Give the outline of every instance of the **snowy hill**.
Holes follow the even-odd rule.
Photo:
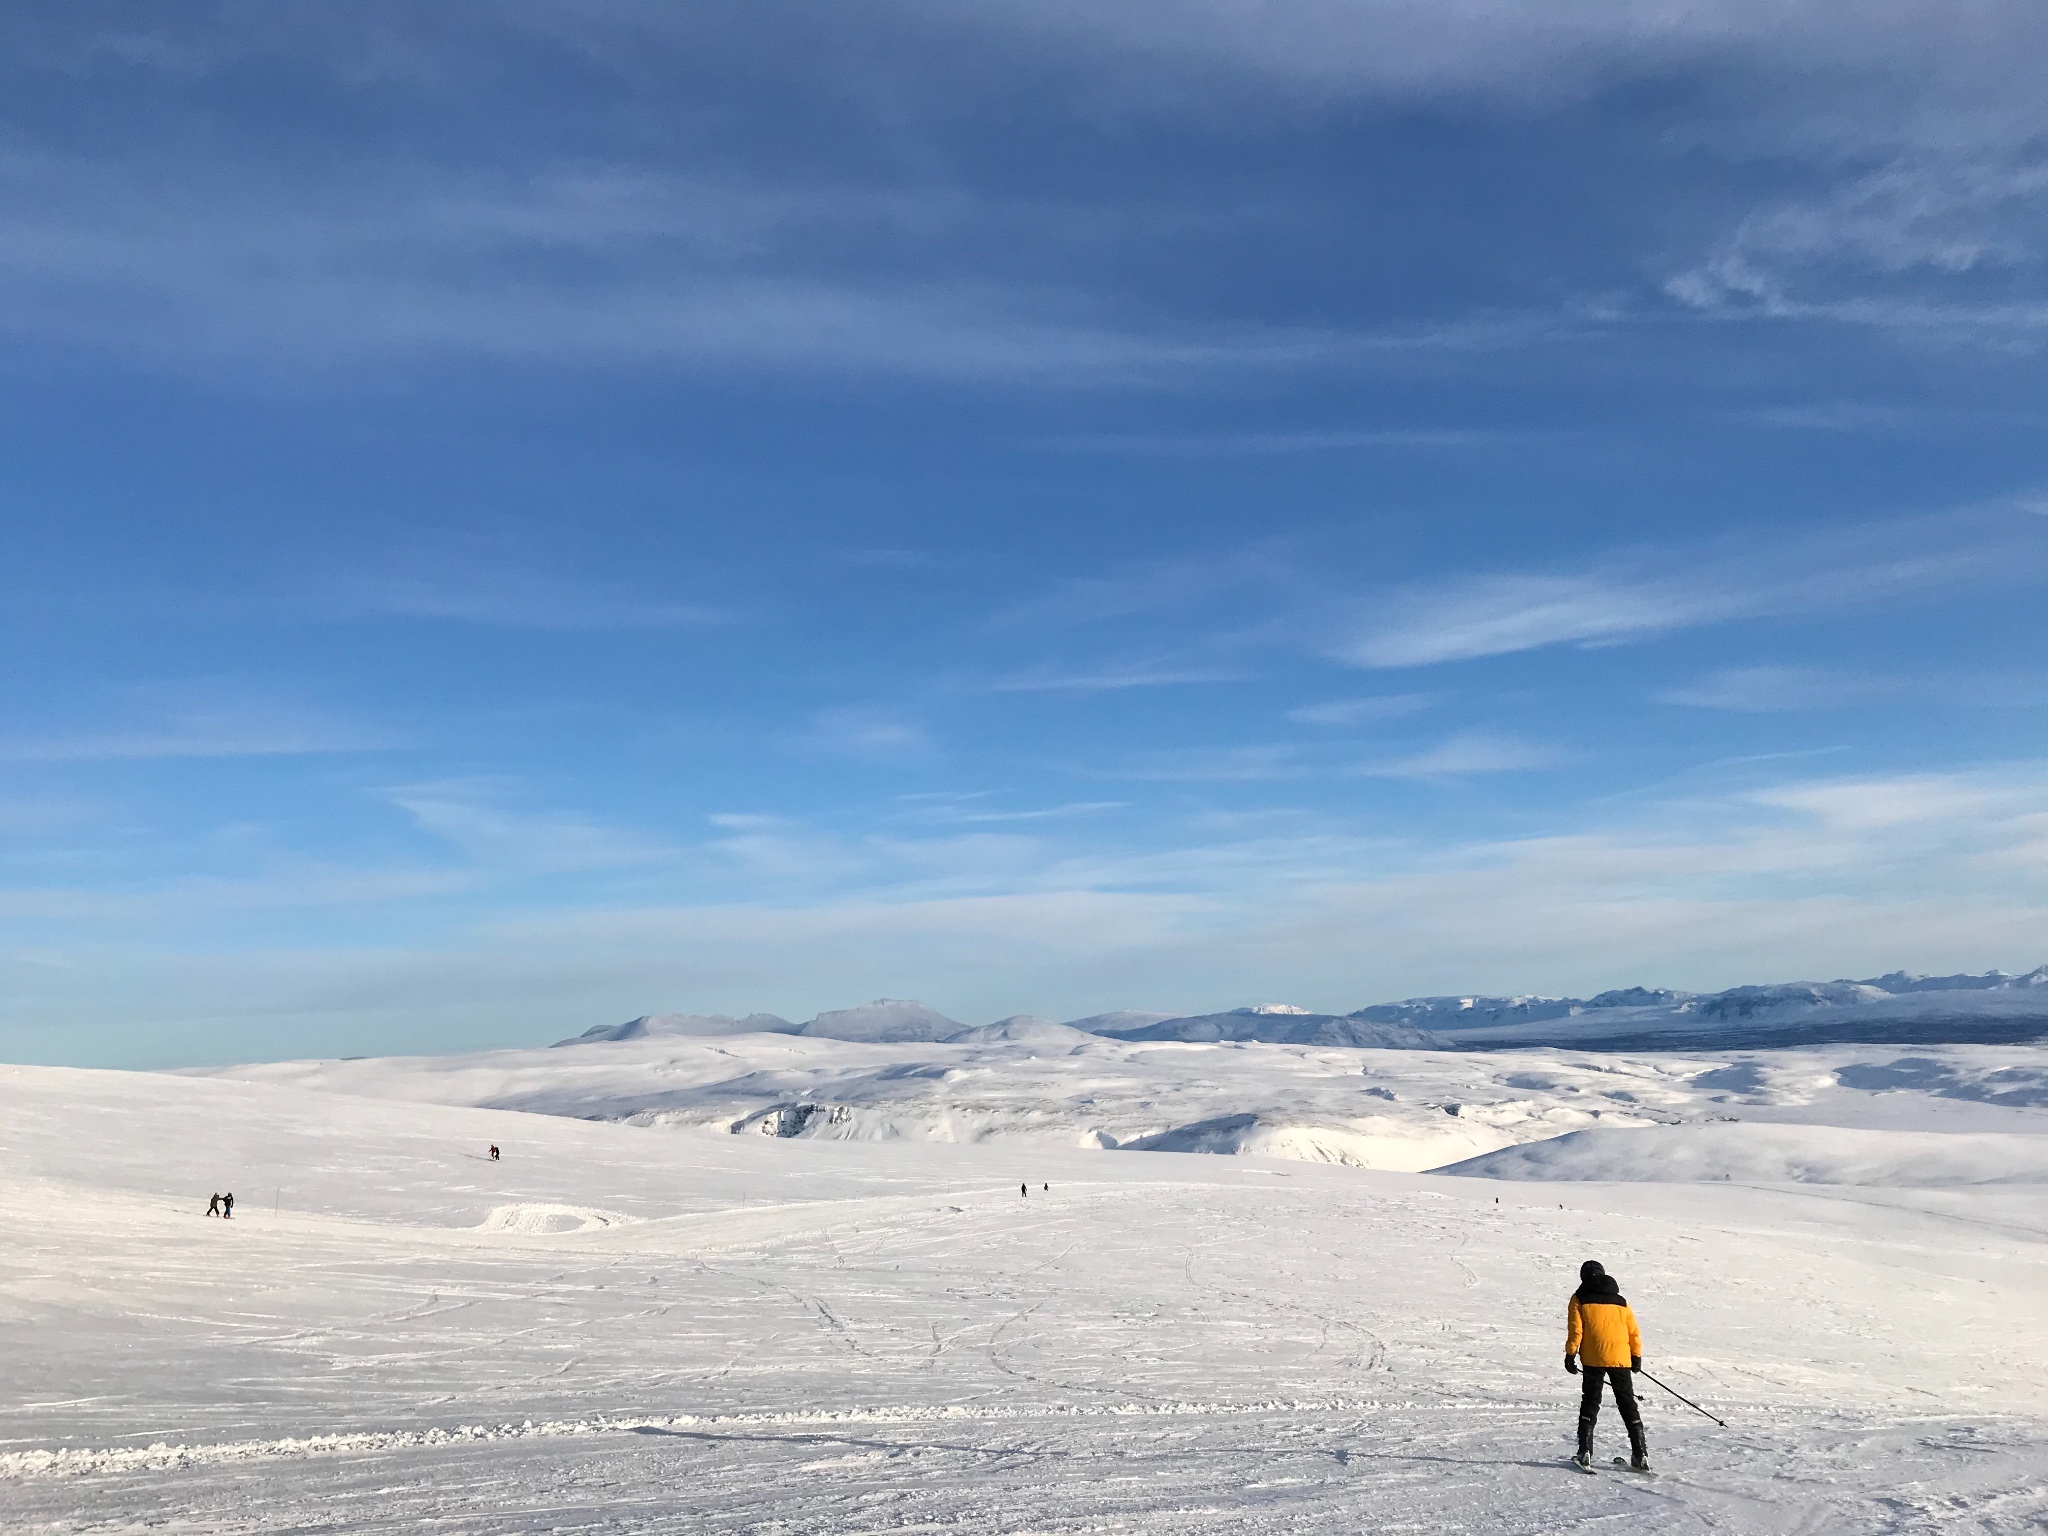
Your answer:
[[[917,1001],[893,999],[879,999],[859,1007],[823,1012],[802,1026],[800,1033],[815,1037],[856,1041],[940,1041],[958,1033],[966,1026]]]
[[[1087,1044],[1093,1037],[1079,1028],[1025,1015],[1016,1015],[986,1026],[962,1030],[947,1038],[949,1043],[966,1045],[1021,1044],[1043,1047],[1072,1049]]]
[[[1438,1170],[1448,1174],[1514,1180],[1673,1183],[1726,1182],[1920,1188],[2006,1184],[2040,1186],[2048,1183],[2048,1136],[2037,1134],[1962,1134],[1790,1124],[1730,1123],[1658,1127],[1654,1131],[1599,1129],[1572,1132],[1552,1140],[1494,1151]]]
[[[798,1033],[802,1027],[772,1014],[757,1013],[738,1018],[720,1015],[699,1015],[673,1013],[642,1016],[618,1025],[595,1026],[581,1035],[556,1043],[559,1047],[575,1044],[666,1037],[702,1038],[749,1033]]]
[[[0,1067],[0,1311],[10,1322],[0,1393],[0,1524],[12,1531],[453,1533],[845,1531],[1247,1533],[1408,1530],[1514,1536],[1608,1531],[2021,1534],[2048,1520],[2048,1316],[2039,1305],[2048,1234],[2040,1186],[1958,1180],[2041,1175],[2044,1109],[1990,1097],[2020,1091],[2026,1051],[1958,1046],[1911,1058],[1842,1050],[1708,1058],[1335,1050],[1284,1045],[1086,1042],[1075,1073],[1023,1086],[1085,1096],[1106,1080],[1179,1092],[1244,1071],[1274,1090],[1322,1086],[1466,1137],[1520,1110],[1565,1132],[1451,1178],[1319,1163],[1359,1116],[1187,1118],[1162,1138],[1236,1157],[1108,1153],[1022,1137],[976,1146],[711,1133],[421,1101],[423,1091],[575,1096],[674,1064],[695,1075],[836,1060],[883,1080],[892,1066],[1029,1065],[1028,1046],[851,1042],[760,1032],[413,1062],[309,1063],[204,1076]],[[1729,1421],[1725,1431],[1644,1383],[1656,1482],[1568,1472],[1578,1384],[1560,1370],[1564,1301],[1588,1256],[1618,1275],[1642,1322],[1649,1369]],[[232,1222],[203,1216],[209,1190],[240,1191]],[[1597,1448],[1620,1448],[1610,1409]]]
[[[1099,1034],[1128,1040],[1209,1042],[1234,1041],[1405,1049],[1442,1049],[1444,1041],[1427,1031],[1405,1023],[1315,1014],[1297,1008],[1238,1008],[1222,1013],[1160,1020],[1142,1024],[1101,1028]]]
[[[1256,1042],[1113,1039],[1035,1020],[1015,1020],[939,1042],[843,1041],[801,1035],[647,1036],[588,1051],[501,1051],[462,1056],[257,1064],[197,1074],[368,1097],[477,1107],[694,1132],[851,1143],[917,1142],[1176,1152],[1292,1159],[1398,1171],[1438,1169],[1506,1149],[1544,1147],[1543,1158],[1563,1157],[1573,1133],[1614,1131],[1637,1157],[1677,1142],[1625,1138],[1671,1127],[1801,1125],[1833,1130],[2037,1137],[2048,1131],[2048,1061],[2036,1046],[1924,1046],[1911,1056],[1876,1047],[1786,1048],[1760,1052],[1594,1053],[1550,1047],[1448,1051]],[[1744,1134],[1730,1133],[1727,1160],[1680,1160],[1659,1173],[1561,1173],[1557,1177],[1804,1178],[1774,1162],[1746,1162]],[[1503,1159],[1501,1177],[1527,1177],[1524,1163]]]

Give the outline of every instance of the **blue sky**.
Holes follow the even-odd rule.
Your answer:
[[[880,995],[917,996],[963,1019],[1281,1001],[1339,1011],[1395,996],[2030,966],[2048,958],[2048,293],[2048,15],[2029,3],[1082,3],[45,6],[0,17],[0,625],[0,1057],[126,1065],[532,1042],[652,1010],[811,1012]]]

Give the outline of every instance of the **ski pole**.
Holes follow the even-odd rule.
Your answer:
[[[1728,1427],[1726,1423],[1700,1406],[1668,1386],[1645,1370],[1640,1373],[1671,1395],[1724,1428]]]

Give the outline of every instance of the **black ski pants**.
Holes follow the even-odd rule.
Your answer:
[[[1632,1453],[1639,1456],[1646,1453],[1646,1440],[1634,1391],[1631,1371],[1626,1368],[1582,1367],[1582,1396],[1578,1426],[1578,1450],[1591,1455],[1595,1427],[1601,1407],[1602,1381],[1611,1385],[1617,1409],[1628,1431]]]

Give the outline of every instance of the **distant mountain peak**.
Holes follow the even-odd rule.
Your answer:
[[[943,1041],[967,1027],[917,1000],[880,998],[858,1007],[821,1012],[801,1027],[799,1033],[809,1036],[871,1042],[916,1042]]]

